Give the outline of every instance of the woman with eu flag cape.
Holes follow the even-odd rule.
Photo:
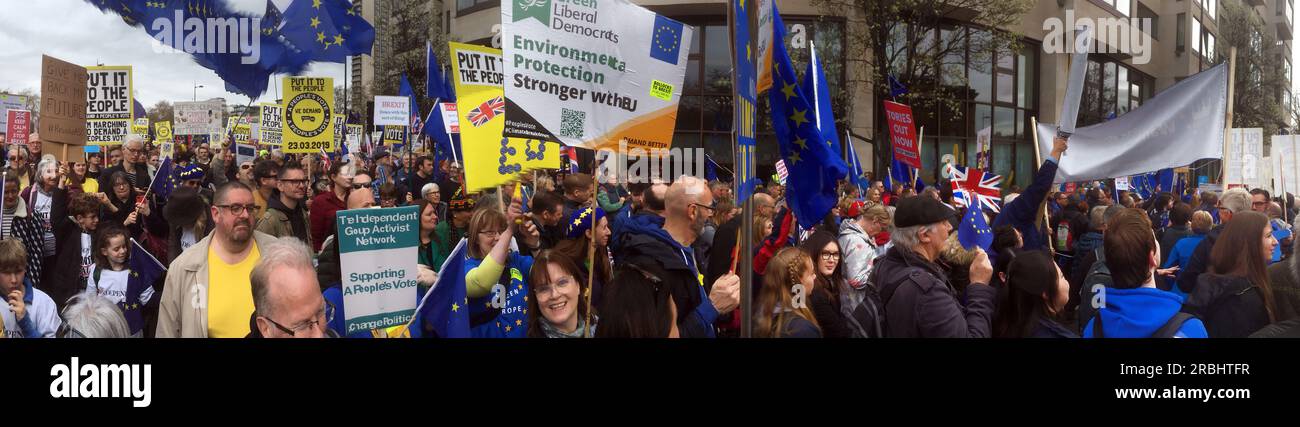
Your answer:
[[[531,247],[536,247],[539,236],[531,221],[516,225],[514,220],[519,214],[517,206],[512,206],[507,214],[491,209],[479,209],[471,218],[467,237],[470,239],[469,258],[466,262],[466,293],[468,301],[471,334],[472,338],[525,338],[529,326],[527,308],[528,283],[526,277],[532,267],[533,259],[510,250],[511,242],[517,232],[523,235],[523,240]]]

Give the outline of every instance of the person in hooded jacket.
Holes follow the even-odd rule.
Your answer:
[[[878,337],[877,332],[870,325],[875,321],[880,307],[868,306],[868,294],[877,291],[873,288],[868,290],[868,279],[877,259],[885,254],[890,245],[878,246],[875,237],[887,230],[892,222],[887,210],[882,204],[874,204],[869,207],[863,202],[853,202],[846,213],[846,218],[841,222],[838,239],[843,255],[843,273],[844,279],[841,284],[840,299],[840,308],[853,337],[863,338],[870,337]]]
[[[1105,261],[1113,282],[1104,288],[1105,304],[1096,310],[1086,323],[1081,334],[1083,338],[1148,338],[1159,337],[1208,338],[1204,323],[1193,316],[1178,315],[1184,301],[1179,295],[1156,288],[1155,279],[1159,255],[1158,244],[1148,215],[1139,209],[1125,208],[1107,222],[1103,245]]]

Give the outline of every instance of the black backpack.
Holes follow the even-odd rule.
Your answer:
[[[1093,250],[1095,251],[1096,261],[1089,267],[1079,290],[1079,303],[1077,307],[1077,315],[1079,331],[1082,332],[1086,327],[1087,322],[1094,316],[1096,309],[1092,306],[1093,288],[1098,285],[1105,287],[1112,286],[1112,279],[1105,261],[1104,252],[1102,246]]]
[[[878,269],[874,267],[868,276],[867,282],[862,289],[865,293],[863,300],[851,313],[846,313],[845,319],[852,330],[850,335],[854,338],[884,338],[885,325],[884,304],[877,285],[878,279]],[[855,289],[849,292],[856,292]]]

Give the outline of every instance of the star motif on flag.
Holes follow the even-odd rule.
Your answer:
[[[785,96],[787,101],[793,97],[798,97],[794,91],[796,86],[792,83],[788,84],[783,83],[783,87],[782,91]]]
[[[791,166],[795,165],[796,164],[803,159],[800,158],[798,151],[790,155],[789,158]]]
[[[807,110],[800,111],[798,108],[794,108],[794,113],[790,116],[790,120],[794,122],[796,126],[798,126],[809,123],[808,119],[806,117]]]
[[[310,26],[313,28],[317,28],[319,26],[320,22],[319,18],[317,17],[312,17],[310,22]]]
[[[511,332],[512,328],[512,326],[508,325],[505,327],[505,331],[507,332]]]
[[[321,4],[321,0],[313,0],[313,8],[318,9],[320,8]]]
[[[352,7],[354,8],[349,8],[346,13],[351,16],[355,16],[356,12],[356,6]]]
[[[453,312],[457,312],[459,308],[459,305],[455,303],[453,303],[451,307],[451,308]]]
[[[340,46],[343,44],[344,38],[340,35],[342,34],[335,34],[333,43],[336,45]]]
[[[794,140],[794,144],[799,146],[801,150],[805,150],[807,149],[806,140],[802,138],[798,137]]]
[[[516,325],[518,326],[522,326],[522,321],[521,319],[517,319],[516,321]]]
[[[324,42],[325,38],[325,36],[324,32],[318,32],[317,35],[317,42]]]

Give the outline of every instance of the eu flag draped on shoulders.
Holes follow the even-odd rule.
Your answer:
[[[439,270],[438,280],[419,304],[416,318],[430,325],[437,338],[470,338],[470,330],[469,311],[465,280],[466,240],[462,238]],[[413,320],[412,324],[422,324]]]
[[[773,43],[773,89],[769,91],[772,123],[781,153],[788,169],[789,175],[786,194],[791,208],[800,226],[807,229],[819,223],[837,202],[836,188],[839,180],[848,173],[848,167],[829,141],[823,138],[810,113],[815,114],[812,106],[818,100],[808,98],[800,87],[784,43]],[[785,28],[778,13],[773,13],[774,40],[784,40]]]
[[[128,279],[125,299],[118,304],[124,315],[133,334],[143,330],[144,326],[143,309],[145,303],[140,301],[141,295],[147,292],[153,293],[152,286],[160,279],[166,276],[167,269],[159,261],[145,250],[133,237],[131,241],[131,253],[128,263],[131,274]]]

